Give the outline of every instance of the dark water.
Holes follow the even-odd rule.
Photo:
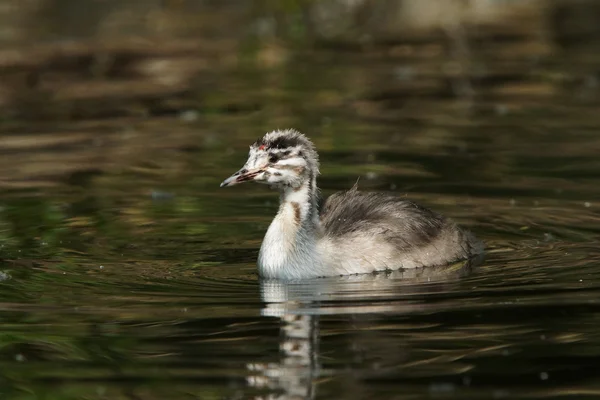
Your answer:
[[[412,56],[395,57],[392,44],[368,51],[332,48],[289,50],[287,63],[267,69],[246,65],[211,71],[211,81],[197,83],[199,91],[217,88],[200,112],[184,112],[151,117],[7,123],[3,138],[0,207],[0,393],[3,398],[179,399],[310,398],[328,399],[507,398],[600,398],[600,140],[594,56],[586,48],[548,55],[544,59],[523,57],[508,42],[503,49],[514,57],[504,60],[475,52],[489,70],[479,77],[450,76],[437,70],[445,55],[423,59],[429,44],[417,45]],[[250,184],[219,190],[219,183],[244,163],[248,144],[269,129],[295,127],[312,136],[321,155],[323,194],[351,186],[360,175],[362,190],[390,191],[416,200],[457,220],[485,240],[489,250],[482,264],[380,275],[324,279],[291,284],[259,280],[254,266],[261,239],[277,208],[277,194]],[[473,97],[456,89],[473,84]],[[502,74],[509,66],[518,72]]]

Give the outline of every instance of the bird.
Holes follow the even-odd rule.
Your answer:
[[[320,193],[316,183],[319,172],[319,157],[314,144],[307,136],[293,128],[268,132],[250,146],[248,158],[243,167],[221,183],[222,188],[246,182],[265,183],[280,193],[279,211],[268,228],[260,248],[257,261],[258,273],[262,278],[290,281],[325,277],[372,273],[405,269],[447,265],[483,254],[484,245],[472,233],[460,227],[450,219],[413,202],[391,194],[358,190],[357,184],[348,190],[330,195],[319,210]]]

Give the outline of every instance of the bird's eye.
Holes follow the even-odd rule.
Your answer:
[[[274,163],[278,161],[279,160],[279,156],[276,154],[270,154],[269,157],[269,161],[270,163]]]

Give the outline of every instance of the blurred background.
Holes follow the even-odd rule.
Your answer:
[[[371,398],[538,398],[548,396],[600,396],[597,375],[600,345],[597,291],[600,286],[600,2],[591,0],[0,0],[0,366],[0,391],[5,398],[249,398]],[[399,280],[339,283],[329,288],[302,287],[304,309],[294,312],[308,318],[304,359],[284,351],[290,321],[271,311],[271,299],[294,299],[289,288],[264,288],[256,276],[255,259],[264,233],[277,209],[277,195],[256,184],[218,190],[218,184],[244,163],[249,145],[268,130],[298,128],[315,141],[322,160],[320,185],[325,195],[350,187],[360,177],[361,188],[405,195],[457,220],[486,241],[489,251],[486,263],[463,280],[431,277],[406,284]]]
[[[0,74],[0,115],[3,121],[1,146],[8,154],[0,162],[0,187],[48,185],[55,179],[88,170],[103,171],[147,158],[151,150],[202,144],[190,131],[200,129],[217,138],[252,130],[254,137],[277,127],[308,127],[313,137],[325,130],[353,132],[358,124],[389,122],[396,131],[408,124],[423,124],[418,140],[427,140],[429,128],[445,121],[469,123],[482,116],[507,121],[524,114],[563,113],[592,121],[598,102],[598,47],[600,8],[594,1],[531,0],[391,1],[345,0],[317,1],[103,0],[4,0],[0,5]],[[61,155],[42,151],[57,147],[66,149]],[[134,137],[122,134],[122,130],[145,131]],[[490,137],[482,127],[479,137]]]
[[[148,158],[152,150],[203,144],[189,132],[203,129],[207,136],[227,137],[251,130],[254,136],[278,127],[310,128],[309,135],[318,136],[325,130],[353,132],[358,124],[391,124],[390,134],[409,124],[422,124],[418,141],[434,135],[428,128],[446,122],[468,124],[479,117],[510,121],[516,116],[565,113],[593,123],[598,97],[598,47],[600,8],[593,0],[466,0],[448,1],[426,0],[237,1],[183,0],[43,0],[5,1],[0,2],[0,46],[0,111],[3,132],[0,145],[5,153],[0,162],[0,187],[48,185],[56,179],[86,170],[104,171]],[[43,149],[62,147],[65,153],[49,153]],[[490,134],[482,127],[479,137],[491,141]],[[145,131],[132,138],[121,131]]]

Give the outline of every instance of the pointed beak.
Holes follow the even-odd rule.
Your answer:
[[[231,176],[223,181],[220,185],[221,189],[223,187],[232,186],[230,185],[234,185],[238,182],[235,182],[236,178],[235,176]]]
[[[224,187],[231,186],[244,182],[253,180],[259,173],[263,172],[263,169],[251,170],[247,170],[246,168],[242,168],[242,169],[238,171],[228,178],[223,181],[220,185],[220,187]]]

